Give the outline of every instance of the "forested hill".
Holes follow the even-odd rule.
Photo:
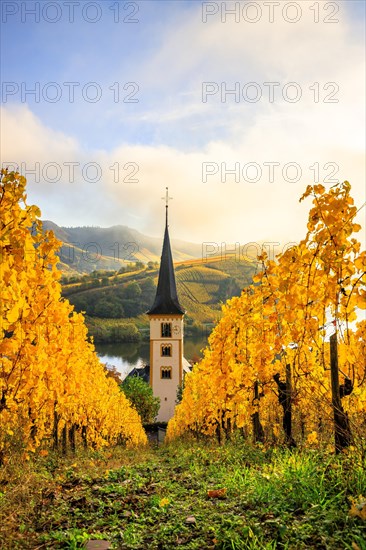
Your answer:
[[[116,271],[95,271],[88,275],[70,276],[65,274],[62,279],[63,294],[75,307],[77,311],[84,311],[87,315],[87,324],[92,335],[98,338],[101,333],[111,333],[110,336],[103,335],[103,340],[113,340],[111,330],[116,331],[116,323],[127,322],[141,329],[149,325],[145,313],[153,302],[156,291],[159,264],[151,262],[147,265],[138,262]],[[221,316],[221,304],[231,297],[240,294],[242,289],[250,284],[257,269],[257,263],[247,259],[239,262],[234,259],[212,259],[209,261],[191,260],[175,264],[176,278],[180,302],[186,311],[186,327],[189,331],[207,324],[214,324]],[[98,336],[96,328],[100,329]]]
[[[63,295],[74,305],[76,310],[85,312],[90,333],[96,338],[104,341],[135,338],[148,324],[146,312],[153,302],[156,291],[162,245],[162,238],[155,238],[144,235],[133,229],[121,225],[108,228],[94,227],[61,227],[50,221],[43,221],[43,230],[52,230],[62,245],[58,253],[60,260],[58,267],[63,273],[62,279]],[[228,252],[222,255],[219,246],[212,243],[196,244],[172,239],[171,243],[175,266],[178,292],[182,305],[187,312],[185,325],[192,330],[206,324],[214,324],[221,315],[221,304],[234,295],[239,295],[244,287],[251,284],[253,275],[257,270],[257,261],[246,256],[238,257],[229,253],[236,248],[227,246]],[[123,325],[126,335],[116,337],[116,327],[122,332]]]
[[[42,222],[45,230],[52,230],[56,236],[63,244],[59,252],[60,260],[60,269],[69,274],[77,274],[90,273],[96,270],[117,270],[121,267],[139,261],[144,263],[160,261],[162,245],[162,238],[157,238],[146,236],[134,229],[121,225],[108,228],[94,227],[61,227],[47,220]],[[178,262],[194,258],[200,258],[202,254],[202,245],[178,240],[171,240],[173,259]]]

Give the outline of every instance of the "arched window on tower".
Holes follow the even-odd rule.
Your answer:
[[[172,331],[172,327],[171,323],[161,323],[161,337],[164,338],[170,338],[171,336]]]
[[[172,346],[168,344],[163,344],[161,347],[161,356],[164,357],[171,357],[172,355]]]
[[[161,367],[161,379],[171,379],[172,377],[172,367]]]

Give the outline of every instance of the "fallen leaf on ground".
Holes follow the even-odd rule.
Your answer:
[[[192,524],[196,523],[196,518],[193,516],[188,516],[185,521],[188,524]]]
[[[226,493],[226,488],[221,488],[223,489],[209,490],[207,492],[207,496],[210,498],[221,498],[225,497]]]
[[[366,499],[361,495],[360,495],[357,500],[351,498],[352,505],[350,510],[349,511],[349,515],[354,517],[358,517],[365,521],[366,521]]]
[[[87,549],[85,550],[108,550],[111,548],[111,544],[109,541],[103,540],[89,540],[86,544],[85,548]]]

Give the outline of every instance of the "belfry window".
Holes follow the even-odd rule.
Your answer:
[[[161,337],[164,338],[170,338],[172,330],[171,323],[161,323]]]
[[[164,357],[171,357],[172,353],[172,346],[170,345],[162,345],[161,348],[161,356]]]
[[[161,367],[161,379],[171,379],[172,377],[172,367]]]

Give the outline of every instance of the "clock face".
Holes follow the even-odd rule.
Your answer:
[[[180,327],[176,325],[176,326],[173,327],[173,332],[176,336],[177,335],[180,333]]]

